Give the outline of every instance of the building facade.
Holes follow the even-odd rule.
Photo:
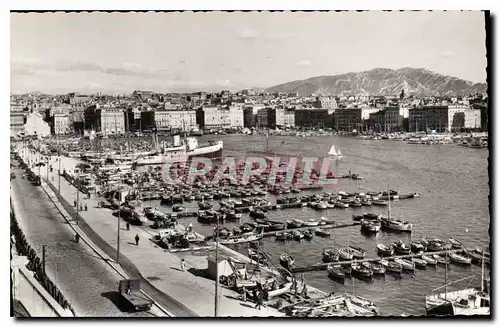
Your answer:
[[[196,120],[196,111],[192,110],[162,110],[160,111],[154,111],[154,125],[158,131],[175,130],[185,131],[189,131],[197,127]]]
[[[216,106],[205,106],[198,109],[196,113],[196,121],[200,128],[211,129],[223,129],[231,127],[231,120],[230,109],[222,107]]]
[[[243,128],[244,126],[244,111],[243,106],[239,105],[231,105],[229,108],[229,112],[231,124],[232,129],[233,128]]]
[[[412,132],[426,131],[447,132],[458,132],[464,130],[477,130],[481,128],[481,113],[480,109],[474,109],[469,106],[459,105],[447,105],[439,106],[434,105],[430,106],[425,106],[409,109],[409,131]]]
[[[57,113],[53,115],[52,120],[52,133],[56,135],[63,135],[71,133],[73,130],[69,114]]]
[[[298,127],[317,128],[332,128],[334,120],[334,111],[332,110],[317,108],[298,108],[294,110],[294,125]]]
[[[340,131],[349,132],[362,129],[364,127],[364,123],[362,115],[364,110],[361,108],[345,108],[343,109],[339,109],[335,111],[334,115],[334,119],[335,129]]]
[[[102,108],[98,109],[100,116],[100,131],[104,135],[112,135],[112,134],[116,135],[125,133],[125,118],[124,114],[123,109],[117,108]]]
[[[24,131],[26,135],[32,136],[37,135],[35,136],[43,137],[50,136],[50,127],[48,123],[43,119],[43,115],[36,113],[31,113],[27,116],[26,120],[26,124],[24,126]]]

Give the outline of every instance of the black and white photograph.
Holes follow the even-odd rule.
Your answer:
[[[377,318],[381,317],[445,319],[462,316],[491,319],[492,215],[492,168],[491,60],[490,38],[492,14],[489,10],[355,11],[84,11],[10,11],[10,284],[11,318],[255,318]]]

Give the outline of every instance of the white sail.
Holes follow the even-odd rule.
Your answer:
[[[329,155],[333,156],[337,156],[338,154],[336,150],[334,145],[332,145],[330,150],[328,154]]]

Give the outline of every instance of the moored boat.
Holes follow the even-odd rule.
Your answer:
[[[394,261],[395,262],[401,265],[404,271],[405,270],[410,271],[414,271],[415,269],[415,264],[411,261],[404,259],[399,258],[395,258]]]
[[[380,255],[385,256],[392,256],[394,253],[394,249],[392,245],[387,245],[383,244],[379,243],[381,244],[377,244],[377,250]]]
[[[400,240],[397,241],[393,243],[394,250],[396,254],[405,255],[410,254],[411,250],[409,246]]]
[[[375,223],[374,221],[362,220],[361,223],[361,231],[365,232],[366,233],[376,233],[379,231],[380,231],[381,226],[380,222],[376,221]]]
[[[366,267],[368,266],[358,263],[353,263],[351,264],[352,274],[354,276],[364,278],[372,278],[373,276],[373,272],[371,268],[372,267]]]
[[[433,265],[433,266],[437,265],[437,260],[430,257],[426,255],[422,255],[421,258],[427,262],[427,265]]]
[[[402,265],[401,264],[396,262],[390,261],[384,259],[380,261],[380,265],[381,263],[386,269],[389,272],[401,273],[403,269]]]
[[[452,262],[465,265],[470,265],[471,263],[471,258],[467,257],[464,255],[460,255],[457,253],[450,252],[448,255],[451,261]]]
[[[455,239],[451,238],[449,240],[450,245],[451,243],[452,248],[457,249],[461,249],[463,246],[462,242],[459,241]]]
[[[330,264],[327,266],[327,270],[329,278],[340,281],[343,283],[345,282],[346,275],[345,274],[343,268],[339,265]]]
[[[324,249],[322,253],[322,260],[327,263],[330,262],[335,262],[339,260],[339,255],[334,251],[336,250],[332,248],[330,249]]]
[[[425,260],[413,257],[411,260],[414,262],[416,268],[425,269],[427,265],[427,261]]]

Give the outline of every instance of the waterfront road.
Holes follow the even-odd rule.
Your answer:
[[[96,317],[152,317],[151,313],[146,312],[132,313],[125,312],[119,308],[117,288],[120,276],[89,247],[83,242],[75,243],[73,233],[68,225],[41,187],[34,186],[26,179],[21,178],[24,172],[17,168],[11,168],[11,172],[16,173],[16,179],[11,180],[11,193],[16,206],[17,219],[27,239],[40,258],[42,257],[42,246],[46,245],[46,270],[51,280],[55,283],[74,309],[77,316]],[[18,162],[14,161],[17,167]]]

